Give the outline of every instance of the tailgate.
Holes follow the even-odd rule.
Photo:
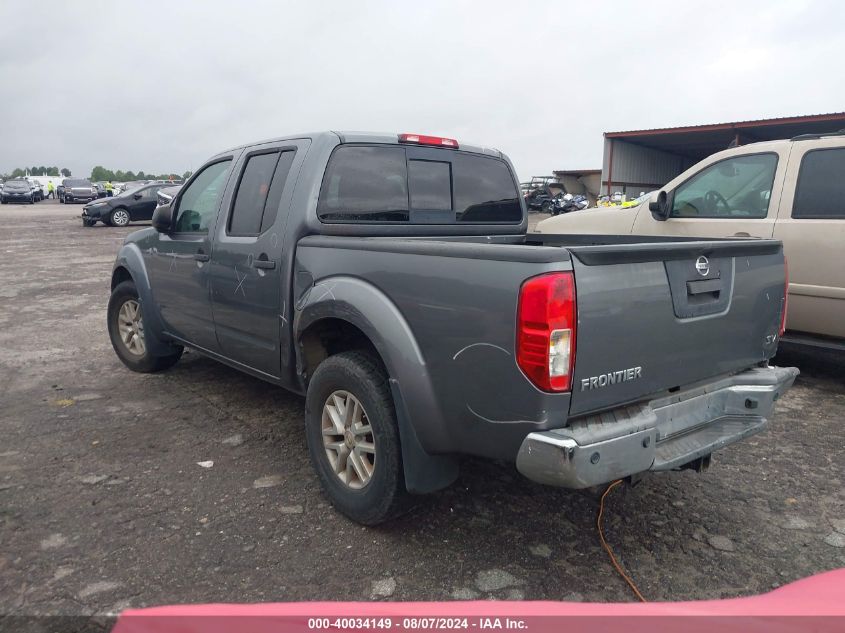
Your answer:
[[[567,247],[573,256],[578,314],[576,353],[570,415],[574,415],[623,404],[718,375],[744,369],[773,356],[777,347],[785,277],[782,244],[774,240],[719,240]]]

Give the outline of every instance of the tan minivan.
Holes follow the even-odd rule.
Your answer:
[[[771,237],[782,240],[788,263],[789,279],[788,339],[805,343],[845,348],[845,135],[808,135],[792,139],[757,143],[723,151],[706,158],[677,177],[638,206],[627,208],[587,209],[541,221],[536,229],[542,233],[581,234],[625,234],[700,237]]]

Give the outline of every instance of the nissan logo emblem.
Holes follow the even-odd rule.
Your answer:
[[[695,263],[695,268],[698,273],[703,276],[708,276],[710,269],[709,260],[704,256],[700,256]]]

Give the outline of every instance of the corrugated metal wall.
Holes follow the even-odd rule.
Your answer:
[[[602,193],[606,193],[608,177],[612,178],[611,192],[620,191],[625,193],[638,195],[641,190],[657,189],[698,161],[666,152],[637,145],[617,138],[611,139],[605,138],[604,143],[604,155],[602,169]],[[611,141],[613,145],[613,170],[609,171],[610,149]]]

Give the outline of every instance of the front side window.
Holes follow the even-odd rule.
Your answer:
[[[792,211],[792,218],[821,219],[837,218],[841,219],[845,218],[845,148],[814,150],[807,152],[801,162]]]
[[[679,186],[674,193],[671,217],[734,218],[766,218],[778,159],[777,154],[767,153],[735,157],[718,162],[706,168]]]
[[[226,182],[226,178],[231,164],[231,160],[223,160],[208,166],[184,189],[178,203],[178,213],[175,225],[177,232],[195,232],[206,233],[212,223],[217,212]]]

